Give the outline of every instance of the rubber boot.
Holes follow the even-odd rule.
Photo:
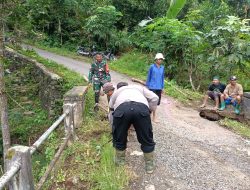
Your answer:
[[[125,151],[126,150],[122,151],[116,149],[115,154],[115,164],[119,166],[121,166],[125,165]]]
[[[237,103],[234,109],[235,113],[235,114],[239,115],[240,113],[240,105],[238,104]]]
[[[144,153],[145,167],[146,173],[151,174],[153,173],[154,169],[154,153],[152,152],[150,153]]]
[[[226,108],[226,106],[225,102],[221,102],[221,108],[220,106],[219,110],[222,111]]]

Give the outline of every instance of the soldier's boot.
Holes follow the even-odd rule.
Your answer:
[[[221,108],[220,106],[219,110],[222,111],[226,108],[226,106],[225,102],[221,102]]]
[[[118,150],[116,148],[115,153],[115,163],[117,166],[121,166],[125,165],[125,149],[124,151]]]
[[[154,163],[154,153],[152,152],[150,153],[144,153],[145,167],[146,173],[151,174],[152,174],[155,168]]]
[[[99,103],[98,105],[99,99],[99,92],[95,92],[95,101],[94,110],[95,112],[99,111]]]
[[[234,109],[235,114],[239,115],[240,113],[240,105],[238,104],[237,103]]]
[[[99,104],[97,103],[95,103],[94,110],[95,112],[99,111]]]

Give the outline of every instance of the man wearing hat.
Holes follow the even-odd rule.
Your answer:
[[[222,95],[226,87],[226,85],[221,83],[220,82],[219,78],[218,76],[214,76],[213,79],[212,84],[209,85],[208,90],[205,95],[203,103],[200,107],[203,108],[206,106],[208,98],[210,97],[211,99],[215,101],[215,105],[214,109],[218,109],[219,107],[220,96]]]
[[[147,173],[153,173],[154,167],[154,163],[153,154],[155,146],[155,143],[153,139],[152,125],[151,123],[150,112],[155,110],[159,99],[157,95],[151,91],[144,87],[137,85],[118,84],[119,88],[114,93],[114,90],[109,90],[105,87],[109,86],[106,83],[104,86],[104,92],[110,95],[111,94],[109,105],[110,111],[109,118],[112,123],[113,145],[116,151],[115,158],[116,164],[121,165],[125,164],[125,153],[127,142],[128,130],[132,123],[136,132],[138,141],[141,145],[141,148],[144,154],[145,168]]]
[[[98,110],[98,106],[100,94],[101,87],[106,83],[111,81],[111,78],[109,72],[108,66],[105,60],[103,60],[102,54],[98,53],[95,55],[95,59],[94,63],[92,63],[89,71],[89,75],[88,80],[89,80],[89,84],[92,84],[93,82],[93,88],[95,95],[95,105],[94,109],[97,110]]]
[[[231,76],[230,78],[230,82],[226,87],[222,96],[221,97],[221,107],[220,109],[221,111],[225,109],[226,107],[226,105],[232,104],[234,106],[234,110],[236,114],[240,114],[240,105],[242,98],[243,94],[243,90],[242,85],[237,83],[237,79],[236,76]]]
[[[115,89],[112,83],[110,82],[108,82],[104,84],[103,87],[103,92],[107,95],[108,103],[110,100],[110,98],[113,93]]]
[[[155,93],[159,98],[158,105],[160,105],[161,95],[163,91],[164,87],[164,67],[162,64],[163,60],[165,59],[162,53],[157,53],[155,57],[155,63],[151,64],[150,68],[149,69],[146,84],[147,88]],[[153,111],[153,121],[157,123],[158,122],[159,122],[156,117],[156,111]]]

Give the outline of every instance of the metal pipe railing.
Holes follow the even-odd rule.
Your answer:
[[[20,161],[16,161],[11,167],[0,179],[0,190],[4,188],[7,183],[15,176],[20,169],[21,167],[21,163]]]
[[[40,179],[36,187],[36,190],[38,190],[42,189],[42,188],[50,174],[53,168],[60,157],[65,147],[66,147],[69,140],[71,138],[71,134],[68,134],[68,135],[64,141],[61,145],[56,154],[55,155],[54,159],[51,162],[47,168],[44,174]]]
[[[53,124],[38,140],[30,147],[30,151],[31,155],[38,149],[36,148],[40,148],[39,147],[48,137],[59,125],[69,113],[70,112],[65,112],[67,113],[62,114]]]
[[[68,104],[67,106],[69,106],[63,114],[50,126],[46,132],[45,131],[41,137],[30,147],[26,147],[26,151],[30,157],[40,146],[49,136],[61,123],[64,119],[65,123],[64,124],[66,127],[66,138],[64,142],[61,146],[60,149],[56,155],[56,159],[53,159],[52,163],[51,164],[51,168],[49,168],[45,177],[41,179],[40,183],[38,184],[41,188],[44,182],[47,178],[49,173],[53,167],[55,163],[60,156],[62,152],[70,138],[72,135],[74,138],[74,115],[73,110],[76,106],[76,103],[72,104]],[[31,159],[30,161],[28,158],[28,162],[26,159],[24,163],[23,164],[19,154],[17,154],[19,158],[18,160],[12,162],[11,165],[12,165],[8,171],[0,178],[0,190],[4,188],[8,182],[10,182],[15,175],[21,170],[28,171],[28,169],[24,167],[25,168],[22,168],[24,164],[26,167],[29,162],[28,166],[31,165]],[[32,186],[34,186],[33,182],[33,178],[31,176],[30,180],[30,184],[32,184]],[[22,187],[26,186],[24,185],[26,184],[18,184]],[[30,187],[30,189],[33,189],[33,187]]]

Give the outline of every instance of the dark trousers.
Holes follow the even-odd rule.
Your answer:
[[[217,92],[209,91],[207,91],[207,94],[212,100],[219,99],[219,103],[221,103],[220,96],[221,94]]]
[[[132,123],[134,126],[138,140],[141,145],[141,150],[145,153],[149,153],[153,151],[154,151],[155,143],[153,139],[153,136],[152,127],[149,109],[146,105],[142,103],[132,102],[125,102],[118,106],[118,108],[114,111],[113,116],[113,124],[112,128],[113,140],[113,146],[117,149],[122,151],[126,149],[128,130]]]
[[[151,91],[155,93],[159,98],[157,105],[160,105],[161,99],[162,90],[148,89]]]

